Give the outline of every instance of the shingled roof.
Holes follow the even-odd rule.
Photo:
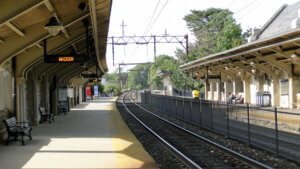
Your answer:
[[[277,11],[266,23],[261,29],[260,33],[258,35],[257,40],[259,39],[263,39],[281,34],[291,31],[292,29],[291,25],[292,21],[299,17],[298,15],[298,11],[300,8],[300,1],[290,5],[284,5],[280,8]]]

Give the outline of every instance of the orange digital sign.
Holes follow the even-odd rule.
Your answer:
[[[60,62],[74,62],[75,58],[74,60],[74,57],[59,57],[58,60]]]

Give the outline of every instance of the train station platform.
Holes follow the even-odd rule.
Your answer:
[[[155,162],[152,158],[145,150],[129,129],[122,119],[115,107],[115,99],[111,98],[101,98],[98,100],[90,101],[76,106],[66,115],[60,115],[55,117],[55,123],[50,124],[46,122],[39,125],[33,128],[33,140],[26,140],[26,145],[22,146],[20,142],[11,142],[8,146],[0,145],[0,169],[27,169],[58,168],[62,169],[67,168],[79,169],[98,168],[158,168]]]

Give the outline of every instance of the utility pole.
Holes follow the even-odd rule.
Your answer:
[[[124,38],[125,34],[125,27],[128,26],[124,24],[124,20],[122,20],[122,24],[120,25],[122,28],[122,35]]]
[[[120,87],[122,91],[122,85],[121,72],[120,63],[119,65],[119,77]]]
[[[165,29],[165,34],[164,32],[163,36],[168,36],[170,34],[167,33],[167,29]]]

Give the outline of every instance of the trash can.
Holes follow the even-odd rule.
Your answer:
[[[199,98],[199,91],[197,90],[193,90],[192,93],[193,98],[196,99],[194,98]]]

